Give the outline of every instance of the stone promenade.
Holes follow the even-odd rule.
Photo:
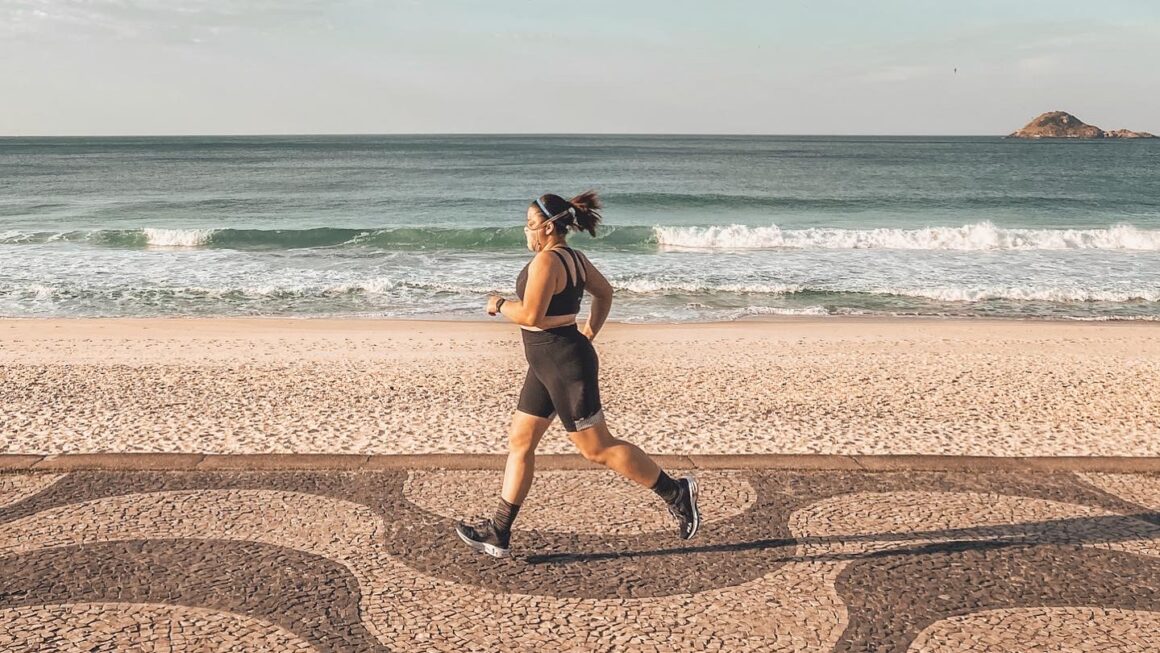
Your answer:
[[[494,458],[386,461],[293,458],[185,459],[105,457],[0,458],[0,582],[0,651],[948,651],[1098,651],[1102,653],[1160,650],[1160,481],[1155,459],[1074,461],[839,458],[666,460],[670,473],[697,473],[704,521],[696,539],[681,542],[665,509],[650,491],[571,459],[546,459],[513,532],[513,559],[497,560],[468,550],[453,534],[454,521],[490,513],[502,478]]]

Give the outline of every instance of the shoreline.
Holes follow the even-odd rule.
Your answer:
[[[733,320],[685,321],[631,321],[608,319],[603,324],[636,329],[716,327],[770,324],[803,325],[834,325],[839,324],[884,325],[933,324],[999,326],[1025,324],[1083,326],[1134,326],[1160,328],[1160,319],[1140,318],[1102,318],[976,317],[970,315],[749,315]],[[98,315],[80,315],[76,317],[25,317],[21,315],[0,315],[0,326],[12,324],[85,324],[102,325],[123,323],[140,325],[191,324],[218,322],[253,322],[257,324],[274,324],[293,325],[308,324],[331,327],[347,324],[450,325],[481,325],[518,327],[514,322],[486,315],[478,318],[427,318],[379,317],[372,315],[258,315]],[[588,319],[586,314],[580,314],[577,325]]]

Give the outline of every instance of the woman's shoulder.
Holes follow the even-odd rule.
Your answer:
[[[526,267],[534,267],[540,269],[545,269],[553,267],[556,264],[561,262],[559,256],[552,250],[541,250],[535,254]]]

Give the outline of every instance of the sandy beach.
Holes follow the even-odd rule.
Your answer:
[[[1136,323],[890,319],[784,319],[748,322],[674,325],[609,324],[597,340],[604,405],[612,430],[655,454],[776,453],[1023,455],[1160,455],[1160,325]],[[134,452],[267,453],[490,453],[504,450],[507,424],[526,368],[517,327],[499,322],[432,322],[359,319],[169,319],[0,319],[0,453]],[[542,453],[572,453],[571,445],[557,422],[540,447]]]

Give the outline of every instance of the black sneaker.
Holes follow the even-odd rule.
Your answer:
[[[689,539],[693,537],[698,529],[700,521],[700,514],[697,506],[698,488],[695,478],[690,474],[677,480],[680,490],[676,501],[668,506],[669,511],[679,522],[679,536],[683,539]]]
[[[463,541],[476,550],[498,558],[510,557],[510,533],[501,533],[496,530],[491,519],[488,519],[474,527],[461,522],[456,527],[456,532]]]

